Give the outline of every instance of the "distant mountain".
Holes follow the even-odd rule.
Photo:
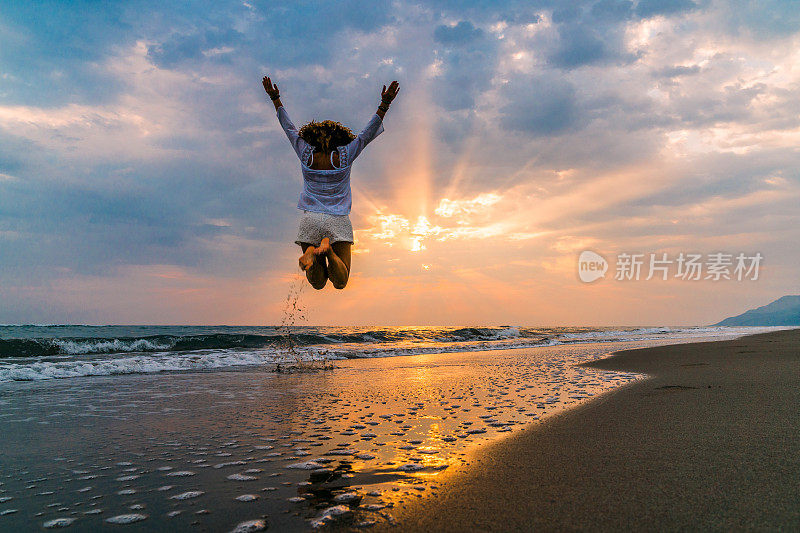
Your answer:
[[[749,310],[744,313],[737,316],[727,318],[714,325],[717,326],[800,326],[800,295],[787,295],[765,306]]]

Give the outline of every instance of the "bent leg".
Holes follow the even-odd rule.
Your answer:
[[[348,282],[351,263],[351,243],[347,242],[337,242],[332,244],[326,254],[328,267],[328,276],[332,283],[336,289],[344,289]]]
[[[323,289],[328,279],[328,275],[324,256],[315,254],[315,247],[309,243],[302,243],[303,255],[299,260],[300,268],[305,270],[307,278],[312,287],[318,290]]]

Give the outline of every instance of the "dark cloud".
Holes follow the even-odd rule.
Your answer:
[[[599,62],[608,59],[610,54],[604,42],[594,28],[585,24],[562,24],[559,28],[560,44],[549,54],[549,61],[556,66],[569,69]]]
[[[530,6],[528,9],[521,9],[517,11],[511,11],[503,13],[499,16],[499,19],[510,24],[519,25],[535,24],[541,22],[542,18],[542,14]]]
[[[467,21],[460,21],[454,26],[440,25],[435,28],[434,33],[434,41],[446,45],[453,45],[457,46],[467,44],[475,41],[483,36],[482,30],[473,26],[471,22]]]
[[[701,71],[701,67],[699,65],[685,66],[677,65],[675,66],[669,66],[653,71],[653,76],[658,77],[672,78],[697,74]]]
[[[701,92],[687,92],[679,88],[673,91],[669,106],[663,110],[673,117],[674,123],[694,127],[702,127],[732,122],[739,122],[746,123],[751,121],[753,110],[751,105],[754,100],[764,94],[768,93],[769,89],[766,84],[760,83],[744,88],[741,83],[724,86],[721,90]]]
[[[468,21],[461,21],[453,27],[441,25],[434,29],[434,41],[439,44],[436,50],[436,56],[441,62],[441,72],[436,81],[437,90],[434,94],[435,102],[447,110],[451,111],[468,109],[474,107],[476,97],[483,91],[489,88],[496,62],[497,46],[496,40]]]
[[[571,3],[554,9],[552,14],[558,36],[557,42],[544,51],[551,65],[564,69],[573,69],[588,65],[605,64],[624,64],[635,60],[636,56],[626,50],[625,39],[625,24],[632,14],[632,3],[620,0],[602,0],[596,3]]]
[[[643,212],[656,207],[674,207],[679,209],[683,206],[706,203],[714,199],[734,199],[763,189],[763,179],[775,173],[774,165],[764,165],[764,162],[755,163],[752,159],[732,154],[726,154],[717,158],[714,167],[710,168],[704,164],[699,165],[690,175],[686,175],[655,193],[646,195],[625,203],[624,208],[633,212]]]
[[[592,5],[590,12],[592,18],[601,21],[623,21],[629,19],[633,13],[633,2],[626,0],[601,0]]]
[[[557,6],[552,12],[552,21],[557,24],[569,23],[580,19],[583,12],[581,2],[568,2]]]
[[[639,0],[635,9],[636,14],[643,18],[649,18],[658,15],[673,15],[679,13],[690,11],[699,7],[696,3],[691,0]]]
[[[368,2],[361,2],[357,0],[344,0],[340,2],[331,2],[324,0],[315,0],[290,7],[272,2],[256,5],[257,22],[250,30],[247,54],[263,64],[295,67],[310,64],[325,64],[336,56],[350,53],[342,33],[348,31],[373,32],[395,21],[391,0],[379,0]]]
[[[254,149],[238,153],[231,159],[216,161],[209,157],[219,152],[209,149],[207,139],[204,148],[189,158],[186,149],[179,152],[185,156],[169,161],[138,161],[133,164],[90,162],[64,166],[43,147],[28,145],[25,165],[19,166],[13,180],[0,180],[0,231],[10,231],[21,235],[18,239],[4,240],[0,252],[0,261],[7,275],[24,275],[30,265],[54,269],[66,269],[79,274],[103,274],[122,264],[171,264],[205,270],[220,267],[219,252],[208,245],[216,237],[226,236],[258,242],[289,241],[294,230],[292,217],[300,183],[286,177],[297,172],[295,161],[288,157],[272,161]],[[263,269],[263,257],[261,262],[238,261],[228,267],[239,273]],[[6,137],[3,146],[25,144]],[[209,223],[213,219],[225,220],[227,225],[221,226]],[[288,144],[280,151],[290,153]]]
[[[449,112],[436,123],[436,138],[441,139],[442,142],[452,147],[454,152],[458,153],[463,142],[469,138],[473,133],[472,129],[478,120],[475,111],[471,109],[465,109],[465,110]],[[442,174],[446,177],[446,172]]]
[[[26,154],[30,151],[32,143],[30,141],[6,134],[0,129],[0,173],[10,175],[14,175],[24,167],[27,161]]]
[[[423,4],[426,9],[433,10],[444,19],[465,19],[487,23],[502,21],[512,24],[527,24],[539,22],[542,10],[548,10],[563,3],[561,0],[505,0],[501,2],[495,2],[483,0],[428,0]]]
[[[133,0],[126,2],[112,2],[43,0],[28,2],[0,2],[0,66],[4,75],[0,94],[6,102],[55,108],[66,103],[100,104],[112,101],[127,88],[127,83],[105,68],[104,61],[130,47],[138,40],[157,40],[191,24],[186,22],[201,13],[205,19],[230,21],[237,9],[245,9],[234,1],[200,1],[172,4],[150,0]]]
[[[236,30],[229,28],[222,30],[206,30],[199,33],[187,35],[174,35],[162,43],[148,46],[148,56],[153,63],[163,68],[170,68],[185,61],[209,60],[213,61],[217,58],[228,58],[228,54],[223,53],[207,56],[213,50],[225,47],[234,47],[244,41],[244,35]]]
[[[800,31],[800,11],[796,2],[792,0],[760,0],[756,2],[749,0],[729,0],[727,9],[723,10],[722,15],[727,28],[736,34],[743,30],[751,33],[760,39],[772,40],[778,38],[784,38]]]
[[[54,1],[50,2],[0,2],[0,70],[3,74],[0,95],[5,102],[49,107],[62,105],[66,102],[104,102],[124,85],[97,65],[115,45],[131,41],[131,26],[125,19],[124,10],[119,6],[109,5],[99,10],[95,2],[76,2],[72,3]]]
[[[241,69],[251,70],[258,65],[295,66],[328,63],[333,56],[350,53],[343,45],[342,34],[348,31],[373,32],[393,21],[391,1],[381,0],[366,3],[350,0],[340,2],[314,1],[295,6],[272,3],[256,4],[252,10],[239,1],[231,0],[168,3],[146,0],[113,3],[50,1],[0,3],[0,65],[3,75],[0,96],[5,102],[41,106],[59,106],[69,103],[99,104],[112,101],[127,88],[127,83],[104,68],[103,61],[141,41],[148,42],[149,58],[159,67],[177,69],[217,63],[237,63]],[[214,53],[224,47],[232,48],[231,53]]]
[[[578,127],[582,120],[574,87],[568,81],[555,77],[528,77],[511,80],[502,90],[509,103],[500,109],[502,126],[514,130],[535,136],[559,135]]]

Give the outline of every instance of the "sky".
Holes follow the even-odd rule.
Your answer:
[[[305,324],[320,325],[705,325],[800,290],[800,13],[795,2],[774,0],[374,1],[13,1],[0,3],[0,323],[277,324],[284,320],[287,297],[300,287]],[[303,282],[297,266],[297,200],[302,184],[299,163],[260,84],[265,74],[278,84],[285,107],[298,127],[311,120],[336,119],[358,132],[376,111],[382,85],[398,80],[401,91],[384,119],[385,131],[360,154],[352,169],[354,244],[352,272],[347,288],[316,291]],[[585,250],[598,254],[609,263],[604,278],[582,282],[577,258]],[[699,280],[677,276],[679,254],[697,254],[705,268]],[[760,257],[758,275],[735,279],[738,255]],[[643,257],[641,279],[619,274],[625,254]],[[668,273],[647,279],[650,257],[666,258]],[[732,279],[706,279],[714,254]]]

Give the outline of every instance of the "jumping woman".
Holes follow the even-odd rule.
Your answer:
[[[397,81],[392,81],[388,89],[384,84],[381,96],[381,103],[365,128],[356,136],[342,124],[329,120],[307,123],[298,132],[281,103],[278,87],[266,75],[262,81],[265,90],[274,104],[279,121],[300,160],[304,183],[298,206],[303,212],[296,241],[303,251],[299,261],[300,268],[305,271],[309,283],[316,289],[323,289],[329,278],[335,289],[343,289],[348,282],[351,264],[351,246],[353,242],[353,230],[349,215],[351,208],[350,172],[353,162],[367,144],[377,137],[384,130],[382,121],[389,106],[398,93],[399,85]]]

